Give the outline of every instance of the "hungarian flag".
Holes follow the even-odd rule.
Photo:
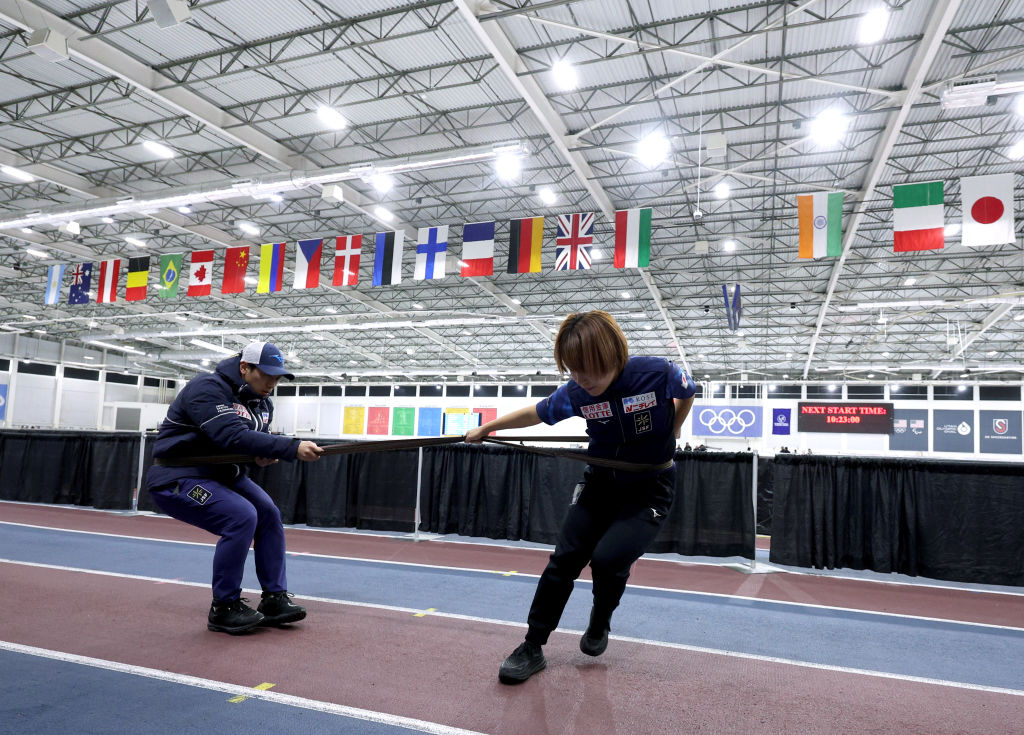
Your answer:
[[[799,226],[798,257],[802,259],[840,256],[841,250],[843,192],[821,192],[812,194],[798,195],[798,222]]]
[[[428,280],[446,277],[446,260],[448,229],[447,225],[419,228],[414,276],[414,280]]]
[[[336,237],[336,246],[334,272],[332,282],[333,287],[342,285],[353,286],[357,285],[358,280],[362,240],[362,234],[350,236]]]
[[[943,211],[944,197],[942,180],[918,184],[898,185],[893,186],[894,224],[894,252],[905,252],[936,249],[941,249],[944,245],[944,215]]]
[[[591,269],[591,249],[593,241],[594,212],[558,216],[558,230],[556,238],[556,255],[555,270]]]
[[[493,262],[495,221],[488,222],[468,223],[464,225],[463,236],[462,263],[460,273],[461,277],[486,276],[493,275]]]
[[[241,246],[226,249],[221,294],[243,293],[245,286],[245,278],[248,266],[250,246]]]
[[[378,286],[396,284],[401,282],[401,263],[404,238],[404,231],[394,231],[388,232],[376,233],[373,277],[372,284]]]
[[[161,283],[158,289],[158,296],[161,298],[173,298],[177,296],[183,260],[183,254],[172,254],[162,255],[160,261],[160,273]]]
[[[187,293],[188,297],[207,296],[211,294],[214,253],[213,249],[203,251],[194,251],[191,255],[189,283]]]
[[[262,244],[260,252],[260,265],[256,293],[267,293],[281,291],[282,285],[286,245],[283,243]]]
[[[510,236],[509,255],[507,269],[507,273],[536,273],[541,271],[541,256],[543,236],[543,217],[510,220]]]
[[[296,250],[295,270],[293,288],[298,289],[307,289],[319,286],[321,258],[323,249],[323,239],[299,240]]]
[[[148,280],[150,261],[150,256],[132,257],[129,260],[125,297],[127,301],[137,301],[146,299],[148,287]]]
[[[68,304],[75,305],[88,304],[90,299],[89,294],[93,264],[91,262],[85,263],[77,264],[71,272],[72,281],[69,290],[69,297]]]
[[[649,266],[652,208],[617,210],[615,217],[615,247],[613,264],[615,268],[640,268]]]
[[[47,284],[45,295],[44,303],[50,305],[57,304],[59,300],[63,277],[65,270],[65,265],[61,264],[57,265],[49,266]]]
[[[100,265],[100,273],[97,299],[97,303],[106,303],[116,301],[116,293],[118,285],[120,270],[120,259],[103,260]]]
[[[962,231],[962,244],[966,246],[976,246],[995,245],[1015,242],[1014,201],[1014,174],[1008,173],[987,176],[965,177],[960,180],[961,189],[963,222]]]

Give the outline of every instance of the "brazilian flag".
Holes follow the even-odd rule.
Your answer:
[[[158,290],[158,294],[160,298],[172,298],[177,296],[183,258],[183,253],[176,254],[162,255],[160,262],[160,274],[161,281]]]

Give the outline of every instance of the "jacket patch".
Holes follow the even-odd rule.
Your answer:
[[[252,420],[253,418],[249,411],[244,405],[237,403],[233,403],[232,406],[233,410],[242,418],[248,420]]]
[[[609,402],[605,401],[600,403],[581,406],[580,409],[582,414],[585,419],[611,418],[612,414]]]
[[[638,434],[648,432],[652,430],[652,420],[650,411],[646,411],[634,415],[636,433]]]
[[[269,412],[265,410],[261,412],[262,419],[264,423],[270,422],[269,421]]]
[[[653,391],[641,394],[622,398],[624,413],[631,413],[651,408],[657,405],[656,395]]]
[[[204,505],[212,495],[211,492],[200,485],[196,485],[186,494],[191,498],[201,505]]]

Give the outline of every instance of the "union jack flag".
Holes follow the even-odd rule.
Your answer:
[[[555,270],[591,269],[591,248],[593,244],[593,235],[594,213],[589,213],[576,213],[569,215],[559,215],[557,223],[558,231],[556,238],[556,253]]]

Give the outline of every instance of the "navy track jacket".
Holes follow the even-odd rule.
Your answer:
[[[537,413],[542,422],[550,425],[572,416],[580,416],[586,419],[590,439],[588,453],[595,457],[647,464],[659,464],[673,458],[675,447],[673,424],[675,416],[674,398],[685,399],[695,395],[696,387],[692,378],[673,363],[662,358],[646,357],[630,357],[622,372],[602,395],[593,397],[572,380],[559,387],[554,393],[537,404]]]
[[[240,376],[240,356],[236,355],[219,363],[214,373],[204,373],[190,380],[173,401],[160,427],[153,451],[153,458],[167,458],[221,454],[247,454],[255,457],[291,460],[296,458],[299,440],[295,438],[269,435],[269,428],[273,415],[272,401],[255,393]],[[245,471],[237,465],[191,467],[151,467],[147,479],[148,486],[155,487],[186,477],[237,476]]]

